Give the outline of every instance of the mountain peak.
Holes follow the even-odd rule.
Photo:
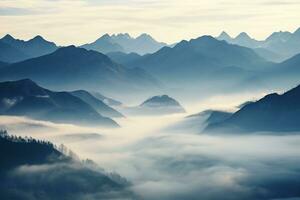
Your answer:
[[[299,28],[293,33],[299,35],[300,35],[300,28]]]
[[[7,41],[14,40],[16,39],[9,34],[7,34],[0,40],[6,40]]]
[[[42,36],[38,35],[33,38],[32,39],[32,40],[39,41],[45,41],[45,40]]]
[[[228,40],[232,39],[230,35],[224,31],[222,31],[222,32],[217,38],[220,40]]]
[[[245,32],[241,32],[236,38],[237,39],[251,39],[249,35]]]
[[[151,35],[144,33],[142,34],[135,39],[141,39],[146,40],[144,39],[149,40],[154,40]]]
[[[103,39],[101,40],[106,40],[111,38],[111,36],[110,35],[106,33],[107,34],[102,35],[97,41]]]

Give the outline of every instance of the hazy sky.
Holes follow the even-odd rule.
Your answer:
[[[151,34],[158,40],[172,43],[182,39],[194,38],[205,34],[218,35],[223,29],[234,36],[242,31],[247,31],[250,35],[259,39],[263,39],[272,32],[282,30],[295,31],[300,25],[300,0],[183,0],[73,0],[0,0],[0,36],[9,33],[16,37],[24,39],[28,39],[35,35],[39,34],[61,45],[70,44],[80,44],[92,41],[105,33],[112,33],[127,32],[135,36],[145,32]]]

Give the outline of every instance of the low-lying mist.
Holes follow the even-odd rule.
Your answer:
[[[246,135],[242,134],[227,134],[211,135],[202,133],[205,117],[195,119],[191,122],[185,117],[204,110],[214,108],[228,110],[234,110],[239,104],[252,99],[247,95],[240,96],[222,96],[211,98],[205,101],[191,105],[184,105],[189,113],[158,116],[129,117],[117,121],[122,127],[118,129],[105,129],[37,121],[31,120],[27,118],[0,116],[0,128],[8,130],[10,134],[20,135],[49,140],[58,145],[62,143],[72,150],[83,159],[87,158],[91,159],[108,171],[114,171],[125,177],[133,183],[132,190],[146,200],[170,200],[227,199],[290,199],[300,197],[300,134],[276,133]],[[258,93],[257,97],[263,96]]]

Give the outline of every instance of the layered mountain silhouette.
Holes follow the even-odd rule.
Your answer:
[[[91,199],[114,199],[119,198],[134,199],[134,194],[127,188],[131,185],[127,180],[116,174],[108,174],[91,161],[81,162],[61,151],[62,149],[58,150],[51,142],[39,141],[32,138],[24,138],[13,136],[9,136],[5,131],[0,131],[0,154],[1,158],[0,173],[1,182],[0,185],[0,198],[13,200],[24,199],[36,200],[41,199],[76,200],[88,198]]]
[[[27,41],[16,39],[11,36],[12,35],[7,34],[7,35],[0,39],[0,60],[7,62],[13,63],[14,62],[18,62],[23,60],[48,54],[54,52],[57,48],[57,46],[52,42],[50,42],[46,40],[40,36],[37,36]]]
[[[82,90],[79,90],[71,92],[71,94],[79,98],[85,102],[90,105],[99,113],[104,116],[112,118],[119,117],[124,117],[121,113],[112,108],[107,105],[102,101],[95,97],[93,95],[86,91]]]
[[[90,51],[72,46],[61,48],[50,54],[5,66],[0,69],[0,80],[15,80],[29,78],[45,87],[57,90],[70,90],[85,89],[91,91],[102,91],[106,93],[115,93],[120,94],[128,92],[133,92],[139,90],[148,90],[160,88],[158,81],[141,69],[128,69],[116,63],[105,55],[95,51]]]
[[[259,70],[264,68],[270,64],[260,57],[251,49],[235,45],[229,44],[226,42],[217,40],[210,36],[204,36],[188,41],[182,41],[172,48],[168,47],[164,47],[153,54],[150,54],[143,56],[139,59],[126,65],[132,67],[141,67],[154,75],[164,81],[172,82],[178,84],[178,82],[185,82],[199,80],[213,76],[214,76],[216,70],[221,70],[226,71],[226,67],[231,70],[232,67],[241,69],[239,71]],[[187,79],[183,78],[187,76]]]
[[[269,37],[264,40],[259,41],[252,38],[246,33],[240,33],[237,37],[233,38],[226,33],[227,32],[222,32],[217,38],[217,39],[226,41],[230,43],[255,49],[260,49],[256,51],[262,56],[272,61],[279,62],[291,57],[299,53],[300,53],[300,28],[293,33],[286,31],[285,32],[281,31],[272,33]]]
[[[151,37],[150,35],[146,34],[142,34],[139,36],[135,38],[131,37],[129,34],[125,33],[126,34],[116,34],[110,35],[106,34],[101,37],[94,42],[89,44],[82,45],[81,47],[85,48],[89,50],[94,50],[98,51],[102,53],[116,52],[133,53],[131,52],[137,53],[142,55],[148,53],[152,53],[158,50],[167,44],[158,42]]]
[[[212,124],[208,126],[207,130],[212,131],[220,132],[224,131],[228,132],[243,131],[247,132],[270,131],[275,132],[296,131],[300,130],[299,116],[300,112],[300,106],[299,102],[300,98],[300,86],[299,86],[281,95],[276,93],[270,94],[266,96],[258,101],[251,103],[247,104],[227,119],[221,122]]]
[[[62,123],[71,123],[87,125],[92,125],[112,127],[117,127],[118,125],[116,122],[109,118],[104,117],[97,112],[94,108],[79,98],[67,92],[55,92],[42,88],[32,81],[28,79],[5,82],[0,83],[0,113],[3,115],[26,116],[34,119],[45,120]]]

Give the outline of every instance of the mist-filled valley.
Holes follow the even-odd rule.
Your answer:
[[[223,95],[201,101],[197,104],[186,105],[187,113],[156,115],[135,115],[119,118],[115,121],[122,127],[115,129],[54,123],[50,122],[33,120],[25,117],[1,116],[0,126],[11,134],[24,137],[31,137],[41,140],[50,141],[57,145],[63,144],[81,159],[91,159],[99,166],[109,172],[117,173],[124,177],[131,183],[129,189],[135,196],[119,193],[122,198],[143,199],[257,199],[288,199],[299,196],[299,147],[300,137],[297,132],[257,132],[253,134],[220,132],[216,134],[206,133],[204,130],[214,109],[229,112],[233,112],[239,109],[238,107],[247,100],[252,100],[260,98],[262,94],[246,95]],[[102,197],[88,193],[90,198],[101,199]],[[195,110],[204,112],[196,114]],[[107,196],[103,199],[115,198]],[[208,108],[213,110],[203,111]]]
[[[168,0],[76,1],[65,0],[55,1],[12,0],[0,2],[0,75],[0,199],[7,200],[223,200],[300,200],[300,30],[298,22],[300,5],[296,0],[287,2],[263,0],[250,2],[233,0],[189,1]]]

